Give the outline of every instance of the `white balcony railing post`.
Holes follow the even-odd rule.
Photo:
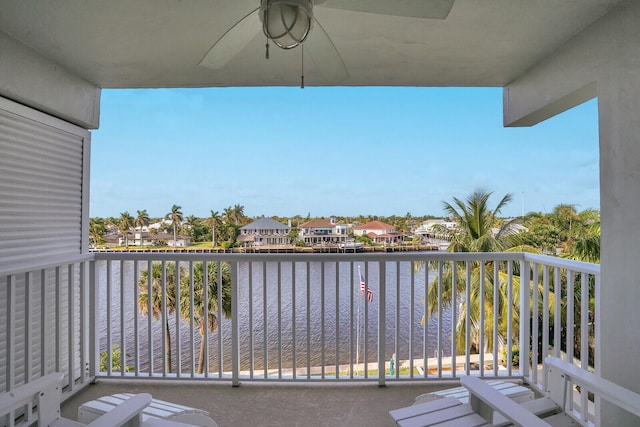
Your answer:
[[[239,322],[238,301],[239,297],[238,274],[238,270],[239,266],[237,262],[230,262],[231,284],[231,313],[232,311],[231,332],[232,370],[232,386],[236,387],[240,385],[239,379],[240,373],[240,356],[239,333]],[[221,265],[217,268],[221,270],[222,266]],[[218,286],[221,287],[219,282]]]
[[[385,386],[386,370],[386,356],[385,352],[386,348],[386,264],[383,260],[379,265],[379,285],[378,308],[378,386]],[[367,369],[367,362],[365,359],[365,373]]]
[[[530,263],[524,259],[520,266],[520,311],[519,316],[520,320],[519,331],[519,374],[525,377],[529,376],[529,356],[533,353],[530,344],[530,331],[531,325],[530,306],[529,302],[530,298]]]

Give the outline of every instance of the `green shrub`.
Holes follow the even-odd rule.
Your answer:
[[[122,352],[118,344],[112,345],[111,356],[112,361],[111,372],[121,372],[121,362]],[[108,354],[107,350],[100,352],[99,370],[102,372],[108,372]],[[133,369],[133,367],[126,364],[125,369],[126,372],[131,372]]]

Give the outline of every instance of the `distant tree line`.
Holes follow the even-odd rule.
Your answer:
[[[467,229],[464,234],[460,234],[461,226],[454,231],[440,228],[437,233],[446,237],[454,243],[453,247],[464,249],[464,245],[474,241],[488,244],[503,243],[489,247],[468,246],[466,250],[502,250],[511,247],[527,247],[544,254],[557,255],[590,262],[599,262],[600,216],[597,210],[589,209],[579,212],[572,204],[559,204],[550,213],[532,212],[522,217],[504,219],[499,216],[500,209],[511,201],[511,195],[506,195],[486,223],[475,226],[488,228],[484,230]],[[150,224],[162,222],[159,229],[149,229],[150,234],[161,232],[177,235],[189,236],[192,242],[211,242],[212,246],[226,248],[236,246],[241,227],[259,218],[246,216],[244,206],[237,204],[219,211],[211,210],[208,217],[185,216],[180,205],[173,205],[163,217],[150,217],[146,209],[136,211],[136,216],[131,215],[128,211],[122,212],[119,217],[91,218],[89,233],[92,245],[104,244],[104,234],[117,232],[123,238],[124,244],[128,247],[128,234]],[[430,215],[413,216],[409,211],[404,215],[381,216],[375,215],[336,216],[337,223],[359,225],[372,221],[380,221],[392,225],[399,232],[410,233],[425,220],[441,218],[460,223],[467,220],[464,215],[473,214],[473,209],[487,209],[485,199],[485,206],[467,206],[468,212],[461,208],[466,202],[454,198],[453,204],[445,204],[446,218]],[[290,240],[295,243],[300,225],[307,221],[319,218],[309,215],[295,215],[291,217],[271,217],[280,222],[291,225]],[[506,239],[494,239],[480,238],[479,232],[489,232],[504,227],[500,235]],[[526,227],[526,231],[514,232],[512,226],[516,224]],[[463,237],[468,240],[465,244],[461,241]],[[460,209],[460,216],[455,212]],[[483,202],[481,198],[475,203]],[[487,195],[491,192],[480,193]]]

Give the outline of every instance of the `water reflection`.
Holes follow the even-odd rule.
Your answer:
[[[279,369],[278,360],[282,360],[282,369],[292,368],[295,360],[296,367],[349,364],[358,354],[360,363],[366,361],[376,362],[378,354],[378,306],[380,299],[380,271],[377,263],[294,263],[254,263],[240,263],[238,271],[239,287],[238,304],[241,370],[263,370],[266,362],[269,369]],[[128,365],[134,365],[137,358],[141,372],[148,372],[152,359],[154,372],[161,372],[164,355],[162,344],[163,336],[162,320],[148,319],[139,313],[135,287],[134,262],[111,262],[111,304],[107,304],[107,262],[98,263],[100,282],[100,350],[108,349],[107,332],[111,334],[111,344],[124,345]],[[421,300],[424,294],[426,273],[408,262],[386,263],[385,321],[386,359],[397,353],[397,359],[421,358],[425,349],[425,332],[421,322],[424,309]],[[174,367],[178,359],[177,349],[180,348],[180,364],[183,372],[196,371],[201,339],[197,327],[173,313],[168,319]],[[218,331],[208,333],[209,372],[231,372],[231,320],[222,318]],[[426,357],[437,355],[438,318],[434,317],[427,322]],[[358,265],[374,295],[374,303],[368,303],[360,291]],[[451,311],[445,310],[442,317],[443,342],[450,342],[451,329]],[[450,345],[440,350],[443,356],[451,355]],[[125,325],[125,339],[123,344],[120,332],[120,323]],[[146,262],[139,262],[137,274],[148,267]],[[410,287],[412,276],[415,284],[413,294]],[[434,272],[428,272],[428,282],[432,280]],[[138,322],[137,338],[134,326]]]

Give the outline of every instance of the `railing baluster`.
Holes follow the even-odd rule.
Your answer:
[[[277,321],[278,359],[278,378],[282,379],[282,316],[282,277],[281,262],[277,262]]]
[[[40,375],[49,374],[46,372],[47,361],[47,357],[50,353],[51,349],[47,344],[48,340],[47,327],[49,324],[49,310],[50,305],[47,299],[47,273],[45,269],[41,269],[40,272]],[[94,341],[94,349],[95,353],[93,358],[95,366],[94,373],[99,371],[98,359],[100,352],[100,343],[96,334]],[[96,295],[96,305],[99,298]],[[96,310],[96,320],[97,318],[97,308]]]
[[[180,296],[182,278],[181,277],[181,272],[180,261],[175,260],[175,307],[174,311],[175,327],[175,346],[176,352],[175,356],[176,364],[176,375],[179,379],[182,375],[182,360],[181,325],[180,311],[181,305],[181,294]]]
[[[582,369],[588,369],[589,353],[588,345],[589,341],[590,316],[589,303],[589,298],[588,279],[587,274],[581,272],[581,352],[580,357]]]
[[[354,276],[355,275],[354,262],[350,261],[348,269],[349,275],[349,311],[350,329],[349,333],[350,353],[350,379],[353,379],[357,368],[358,361],[356,359],[354,367],[354,358],[356,353],[354,351],[354,345],[357,345],[357,335],[354,340],[354,329],[353,325],[358,325],[357,320],[354,320],[354,307],[355,303],[354,298],[354,287],[355,283]]]
[[[574,333],[575,323],[574,316],[575,312],[574,289],[574,284],[575,276],[573,270],[568,270],[567,275],[566,309],[566,346],[567,360],[573,364],[574,352]]]
[[[396,277],[395,284],[396,291],[395,300],[395,315],[394,338],[394,353],[393,357],[396,364],[399,359],[400,351],[400,285],[400,272],[401,266],[400,262],[395,262]],[[395,369],[394,377],[399,378],[399,369]],[[386,362],[386,354],[384,360]]]
[[[364,330],[363,335],[363,351],[364,355],[363,364],[364,378],[368,380],[368,358],[369,354],[368,339],[368,318],[369,320],[368,311],[369,313],[368,306],[367,293],[365,289],[365,292],[361,292],[359,296],[363,302],[364,308],[364,320],[362,326]],[[369,263],[365,261],[364,265],[365,269],[364,276],[365,283],[367,288],[368,288],[370,284],[369,267]],[[379,262],[379,283],[383,282],[382,281],[382,272],[380,267],[383,262]],[[380,300],[378,297],[378,303],[380,306]]]
[[[428,362],[428,322],[429,324],[428,308],[429,300],[428,302],[429,280],[429,261],[425,259],[424,264],[424,276],[423,293],[424,297],[423,320],[424,325],[423,328],[423,353],[422,357],[423,361],[423,376],[425,379],[428,378],[428,373],[429,369]]]
[[[484,359],[485,337],[485,262],[481,260],[480,264],[479,279],[479,293],[480,297],[479,318],[478,332],[479,336],[479,366],[480,376],[484,376]]]
[[[190,347],[189,351],[190,355],[190,373],[191,377],[194,377],[196,372],[195,363],[195,324],[194,307],[195,303],[194,292],[194,266],[193,261],[189,261],[189,316],[190,338]],[[206,323],[209,319],[203,318],[203,321]],[[200,302],[206,306],[205,300]],[[206,271],[204,271],[202,276],[206,275]]]
[[[6,327],[7,332],[6,339],[7,362],[6,365],[6,380],[5,391],[8,392],[14,389],[15,381],[15,351],[16,347],[15,343],[16,339],[16,293],[16,280],[15,275],[7,275],[7,305],[6,310],[7,314]]]
[[[147,263],[147,302],[148,304],[147,309],[148,349],[149,377],[153,377],[154,371],[154,344],[153,323],[152,324],[153,315],[153,263],[150,258]]]
[[[498,362],[499,358],[498,351],[498,338],[499,334],[498,327],[498,321],[499,303],[498,294],[500,285],[499,280],[499,264],[497,260],[493,260],[493,265],[493,332],[492,336],[493,344],[493,375],[498,376]],[[511,313],[511,305],[508,305],[509,309],[509,316]]]
[[[321,355],[321,378],[324,379],[326,374],[325,371],[325,285],[326,287],[325,278],[325,263],[320,261],[320,324],[321,330],[320,337],[321,343],[320,347]]]
[[[414,339],[415,307],[415,266],[414,261],[409,262],[410,276],[410,303],[409,307],[410,311],[409,330],[409,344],[408,348],[409,356],[409,378],[414,378],[414,366],[413,343]],[[398,356],[396,361],[395,361],[398,372],[399,372],[399,358]]]
[[[555,267],[554,270],[554,323],[554,351],[553,353],[555,357],[561,357],[561,331],[562,327],[561,306],[562,297],[561,274],[560,268]]]
[[[132,302],[133,306],[133,313],[134,345],[134,371],[136,377],[140,375],[139,336],[140,331],[138,326],[139,322],[138,311],[137,307],[139,299],[139,290],[138,286],[139,278],[139,266],[138,261],[134,261],[133,264],[134,269],[133,276],[133,293],[134,297]]]
[[[165,378],[168,373],[172,371],[172,360],[168,360],[167,348],[172,353],[172,349],[167,341],[167,336],[170,332],[168,324],[167,288],[166,277],[167,272],[166,269],[167,268],[165,260],[162,260],[161,265],[161,284],[162,316],[161,314],[162,322],[162,350],[163,354],[162,358],[163,362],[163,368],[162,373]]]
[[[203,309],[201,322],[203,322],[201,327],[205,333],[201,337],[202,342],[201,343],[203,356],[202,361],[202,369],[204,377],[208,379],[210,370],[209,361],[209,297],[210,299],[209,290],[209,266],[208,261],[202,261],[203,277],[202,301]],[[222,329],[221,318],[217,318],[217,327],[220,331]],[[218,304],[221,305],[222,301],[218,298]]]
[[[231,286],[231,300],[232,322],[231,340],[232,340],[231,350],[232,354],[232,384],[235,388],[240,385],[239,377],[240,371],[240,362],[239,325],[239,313],[238,309],[239,289],[238,275],[239,264],[236,262],[230,262]],[[222,266],[220,263],[218,269],[219,274],[221,274]],[[218,283],[218,288],[221,288],[221,280]]]
[[[218,321],[218,375],[221,379],[224,371],[224,357],[221,321],[223,315],[222,308],[222,287],[223,274],[222,276],[223,263],[218,261],[216,264],[217,268],[217,287],[218,309],[217,315]],[[239,316],[239,312],[232,311],[232,319]],[[236,294],[239,294],[239,283],[236,278],[237,288],[238,288]],[[229,263],[230,274],[231,272],[232,265]],[[237,270],[235,274],[238,274]]]
[[[24,364],[25,368],[24,373],[24,379],[25,383],[31,380],[33,373],[33,344],[32,346],[33,334],[32,319],[33,315],[31,306],[32,302],[32,286],[33,272],[26,272],[24,280],[25,280],[25,351]],[[7,303],[11,303],[10,297]],[[8,349],[13,348],[8,346],[6,348]]]
[[[340,298],[339,267],[339,263],[335,261],[335,274],[334,272],[335,278],[335,335],[334,333],[335,341],[335,378],[339,380],[340,372],[339,370],[340,366],[340,358],[339,360],[340,348],[339,341],[340,335]]]
[[[514,308],[513,299],[513,261],[508,261],[507,275],[508,273],[507,294],[508,311],[507,316],[508,316],[507,331],[507,373],[510,377],[512,374],[512,363],[513,329],[513,306]],[[494,366],[498,364],[498,359],[495,354],[494,359]],[[497,310],[495,306],[493,310]],[[497,370],[496,375],[497,377]]]
[[[451,335],[452,333],[451,354],[451,368],[452,377],[457,377],[457,344],[458,346],[456,328],[458,321],[458,297],[457,286],[458,274],[456,261],[451,261],[452,281],[452,289],[456,290],[452,292],[452,328]]]
[[[125,286],[124,275],[125,267],[124,269],[125,261],[121,259],[120,264],[119,285],[120,283],[119,293],[120,305],[119,303],[120,319],[119,329],[120,333],[120,372],[119,376],[124,376],[125,372],[127,347],[126,344],[124,326],[125,328]]]
[[[307,361],[306,366],[307,372],[306,376],[308,380],[311,378],[311,313],[311,287],[310,283],[311,281],[310,262],[305,262],[306,268],[306,355]]]
[[[68,264],[67,281],[68,292],[67,296],[68,312],[68,323],[67,327],[68,341],[67,345],[68,357],[68,364],[67,368],[69,373],[68,390],[73,393],[75,386],[75,302],[76,298],[75,291],[74,272],[75,264]]]
[[[471,263],[467,260],[465,263],[466,274],[465,297],[466,304],[465,315],[465,355],[466,353],[465,362],[465,374],[470,376],[471,366],[471,362],[470,358],[471,354],[471,320],[470,315],[471,307],[470,309],[471,293]]]
[[[440,379],[442,376],[442,369],[443,367],[442,362],[443,346],[442,342],[443,338],[443,291],[443,262],[438,260],[438,287],[437,291],[438,299],[438,307],[437,330],[436,359],[437,357],[437,375]]]
[[[386,287],[387,283],[386,276],[386,262],[382,260],[379,264],[379,293],[378,300],[378,386],[385,386],[385,371],[386,359],[385,355],[386,345]],[[365,292],[363,297],[367,298],[367,292]]]
[[[263,281],[262,280],[263,286],[263,369],[264,373],[263,374],[265,379],[269,378],[268,377],[268,351],[267,347],[268,337],[268,320],[267,316],[268,310],[267,301],[268,297],[267,286],[267,263],[263,261],[262,265]]]
[[[529,372],[530,336],[530,319],[532,319],[529,314],[532,310],[534,317],[536,311],[535,304],[533,310],[530,309],[529,304],[531,292],[530,289],[530,263],[527,261],[520,261],[520,310],[519,314],[520,318],[519,330],[520,334],[519,349],[519,374],[527,378]],[[512,365],[512,359],[507,362]],[[514,356],[511,354],[511,358]]]
[[[543,318],[542,345],[542,361],[549,353],[549,326],[550,322],[549,315],[550,304],[549,285],[549,266],[545,265],[543,269],[543,314],[542,312]],[[554,304],[556,303],[554,300]]]
[[[295,273],[296,269],[296,263],[292,261],[291,264],[291,294],[292,302],[291,306],[292,310],[291,312],[292,320],[292,377],[294,380],[297,376],[297,348],[296,325],[296,277]]]
[[[532,369],[532,376],[534,385],[538,383],[538,371],[537,366],[540,355],[538,350],[541,344],[539,319],[541,314],[539,296],[540,291],[539,280],[539,263],[533,263],[533,282],[532,286],[533,290],[533,306],[532,311],[533,315],[532,320],[532,357],[531,361]],[[520,360],[522,360],[523,356],[520,352]],[[542,385],[546,387],[546,383]]]
[[[253,319],[254,315],[253,306],[253,268],[254,262],[249,262],[248,265],[248,320],[249,342],[249,373],[250,379],[254,379],[254,363],[255,365],[254,344],[255,336],[253,330]],[[222,341],[219,338],[219,345],[221,346]],[[239,315],[238,313],[233,315]]]
[[[112,300],[113,302],[112,293],[112,265],[111,260],[108,260],[106,267],[107,272],[106,283],[106,333],[107,331],[106,349],[103,350],[107,352],[107,371],[108,376],[112,376],[112,350],[111,352],[112,344]]]

